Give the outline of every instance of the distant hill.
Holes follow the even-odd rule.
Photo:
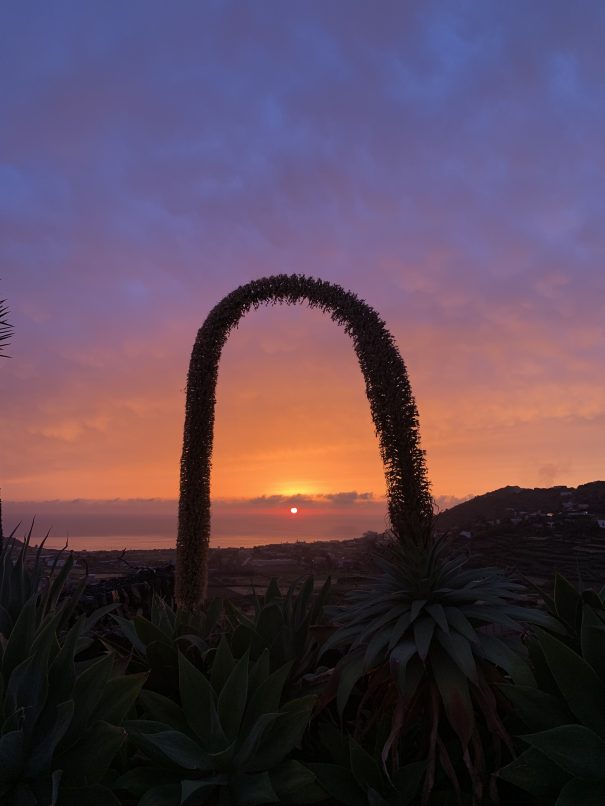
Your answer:
[[[605,481],[595,481],[575,488],[563,486],[530,489],[510,486],[473,498],[439,514],[436,519],[437,532],[451,535],[455,545],[468,551],[471,562],[478,564],[494,564],[541,586],[550,586],[557,571],[572,581],[582,579],[582,585],[600,589],[605,583],[605,529],[599,526],[599,520],[605,520]]]
[[[471,528],[474,524],[507,519],[515,513],[531,513],[536,512],[557,514],[571,508],[575,509],[584,508],[594,515],[605,515],[605,481],[595,481],[576,487],[557,486],[548,488],[523,488],[516,486],[507,486],[471,499],[444,511],[436,517],[436,525],[439,531],[449,531]]]

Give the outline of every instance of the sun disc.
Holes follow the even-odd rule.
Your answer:
[[[298,508],[293,506],[290,509],[291,514],[297,514],[298,510]]]

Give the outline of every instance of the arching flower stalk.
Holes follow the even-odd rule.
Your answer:
[[[9,343],[13,332],[13,325],[9,322],[7,318],[9,311],[5,300],[0,300],[0,357],[8,357],[3,351],[4,347]],[[0,498],[0,550],[4,540],[2,519],[1,502],[1,495]]]
[[[205,599],[207,583],[207,558],[210,534],[210,477],[218,368],[222,349],[230,332],[248,311],[263,304],[295,304],[304,302],[327,313],[351,337],[364,379],[385,473],[390,523],[395,536],[406,547],[426,548],[431,540],[432,504],[424,457],[419,442],[418,416],[405,365],[393,338],[376,311],[352,293],[335,284],[301,275],[276,275],[251,282],[230,293],[212,309],[197,335],[189,365],[180,486],[179,519],[177,546],[176,596],[179,607],[196,608]]]
[[[7,357],[3,351],[4,347],[9,344],[13,331],[13,325],[9,322],[7,318],[9,311],[5,300],[0,300],[0,357]]]

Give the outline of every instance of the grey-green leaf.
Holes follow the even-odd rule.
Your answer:
[[[605,684],[587,662],[559,640],[544,632],[539,630],[538,641],[553,676],[570,709],[578,720],[605,738]]]
[[[246,653],[235,665],[224,686],[219,696],[217,709],[220,723],[228,740],[232,741],[237,735],[245,709],[248,695],[248,669],[249,661]]]
[[[537,749],[531,747],[520,755],[509,764],[499,771],[498,775],[503,779],[538,798],[549,798],[551,803],[564,784],[568,781],[570,776],[555,763]]]
[[[590,729],[580,725],[573,724],[560,726],[540,732],[523,736],[524,740],[541,752],[570,774],[579,778],[603,781],[605,766],[605,741]]]
[[[171,730],[145,735],[146,740],[156,747],[168,760],[187,770],[197,770],[204,771],[208,769],[207,759],[201,747],[189,737],[177,731]]]

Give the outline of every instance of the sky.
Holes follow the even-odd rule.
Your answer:
[[[599,1],[423,2],[252,2],[131,0],[127,3],[10,0],[3,4],[0,43],[0,298],[7,298],[16,332],[0,371],[0,483],[6,513],[44,513],[43,501],[133,501],[177,498],[187,365],[195,334],[213,305],[238,285],[275,273],[301,273],[334,282],[357,294],[380,313],[401,349],[416,400],[432,493],[442,505],[509,484],[525,486],[575,485],[602,478],[605,449],[605,191],[605,6]],[[253,501],[260,498],[293,530],[288,504],[296,494],[323,512],[337,534],[352,512],[364,528],[384,528],[385,484],[362,379],[349,338],[317,310],[279,307],[248,313],[223,349],[218,386],[212,484],[215,514],[236,519],[216,528],[250,533],[268,522]],[[68,522],[55,512],[54,526],[63,535]],[[308,522],[298,517],[300,534],[308,537]]]

